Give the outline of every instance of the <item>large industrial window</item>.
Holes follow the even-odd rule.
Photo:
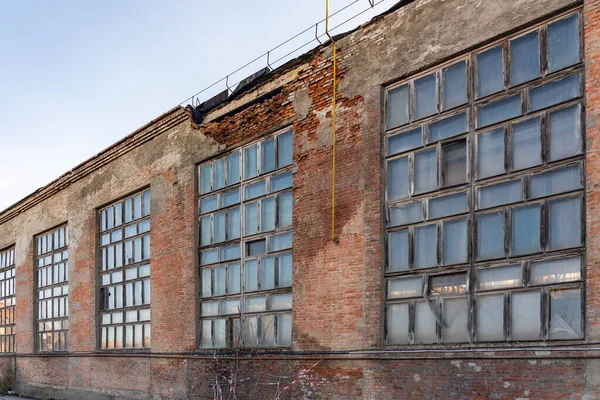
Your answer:
[[[585,228],[583,92],[582,20],[580,10],[562,16],[483,48],[387,89],[387,121],[385,139],[387,222],[386,295],[386,343],[392,345],[508,341],[574,340],[583,338],[583,277]]]
[[[15,352],[15,249],[12,247],[7,249],[0,251],[0,353]]]
[[[150,190],[145,190],[101,209],[99,213],[100,223],[100,337],[99,345],[101,349],[149,349],[151,344],[150,281]]]
[[[68,227],[65,225],[35,237],[36,245],[37,311],[37,347],[39,352],[68,351],[67,339],[69,326],[69,305],[68,296],[69,292],[68,277]]]
[[[291,347],[292,271],[292,130],[287,130],[243,147],[231,153],[199,166],[199,200],[201,307],[200,332],[200,348],[249,347]]]

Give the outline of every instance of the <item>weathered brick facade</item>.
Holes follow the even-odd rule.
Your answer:
[[[600,398],[600,300],[598,207],[600,196],[598,145],[600,125],[600,0],[417,0],[398,7],[338,39],[337,158],[335,228],[337,243],[330,238],[332,147],[331,123],[332,79],[332,46],[322,46],[255,81],[246,91],[199,116],[178,106],[0,214],[0,250],[14,246],[16,253],[16,354],[0,355],[1,363],[16,365],[16,388],[19,393],[58,398],[213,398],[217,372],[237,371],[238,398],[276,398],[277,390],[283,390],[282,398],[388,399],[393,398],[529,398],[533,399]],[[383,140],[385,104],[383,87],[577,7],[583,7],[584,23],[586,142],[586,223],[585,338],[579,341],[515,342],[389,347],[384,345],[384,296],[385,228]],[[198,164],[290,125],[294,129],[293,182],[293,344],[291,349],[239,354],[199,350]],[[151,191],[151,308],[152,344],[149,352],[98,349],[99,261],[98,208],[149,187]],[[34,236],[65,223],[69,225],[69,352],[57,354],[36,353]],[[221,377],[222,390],[228,391],[228,383]]]

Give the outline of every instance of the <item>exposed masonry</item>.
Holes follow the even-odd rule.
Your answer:
[[[0,215],[0,250],[14,251],[15,291],[13,336],[17,354],[0,357],[3,363],[15,362],[18,392],[43,397],[62,397],[67,388],[73,399],[90,395],[135,398],[204,398],[213,393],[215,380],[225,381],[235,372],[239,397],[269,398],[276,383],[290,384],[289,397],[358,398],[589,398],[600,395],[598,309],[596,225],[598,198],[596,168],[598,98],[600,2],[586,0],[580,17],[583,57],[573,64],[512,88],[509,68],[500,94],[489,94],[446,111],[443,97],[439,116],[426,116],[403,127],[387,130],[386,91],[421,78],[466,59],[471,74],[477,74],[475,54],[538,28],[543,40],[546,25],[579,10],[582,2],[559,0],[516,0],[505,2],[458,0],[419,0],[405,5],[339,38],[338,161],[336,219],[339,245],[329,241],[331,162],[331,49],[327,44],[263,76],[223,103],[203,109],[201,115],[177,107]],[[277,226],[263,235],[293,234],[292,248],[275,255],[291,252],[293,260],[292,285],[272,288],[271,279],[265,280],[267,296],[292,294],[292,309],[257,311],[256,315],[291,314],[291,344],[271,346],[271,333],[262,338],[257,324],[257,342],[271,348],[253,347],[239,353],[203,348],[202,322],[221,318],[202,312],[203,302],[236,300],[246,293],[223,293],[203,296],[202,270],[210,270],[211,291],[222,283],[217,267],[235,260],[201,265],[202,251],[240,243],[240,271],[251,239],[263,240],[262,231],[237,239],[226,235],[221,243],[218,214],[237,205],[202,213],[202,202],[214,194],[201,192],[201,167],[293,129],[293,163],[262,176],[272,181],[280,173],[292,173],[293,187],[247,201],[262,201],[286,192],[293,193],[291,226]],[[409,251],[409,270],[388,271],[387,234],[428,225],[439,225],[436,265],[423,270],[434,278],[432,271],[467,273],[468,330],[458,343],[392,344],[386,336],[386,307],[406,299],[387,299],[386,281],[421,276]],[[550,337],[552,322],[546,318],[539,340],[516,342],[509,312],[500,342],[481,341],[477,323],[482,271],[523,262],[518,268],[528,286],[484,292],[504,298],[506,310],[516,294],[543,287],[540,314],[547,318],[555,282],[534,287],[535,262],[570,257],[581,261],[564,288],[578,291],[585,306],[579,338],[560,341]],[[135,221],[137,238],[149,234],[151,241],[150,321],[119,322],[118,310],[105,310],[101,288],[120,286],[117,268],[102,270],[102,250],[120,243],[109,228],[101,234],[104,209],[150,189],[150,215]],[[68,350],[62,355],[38,355],[37,285],[39,267],[34,238],[68,224]],[[579,226],[587,233],[575,246],[553,248],[551,214],[540,214],[540,253],[515,255],[511,226],[516,208],[535,204],[550,211],[552,202],[576,196],[586,200]],[[410,192],[408,197],[386,201],[386,162],[409,155],[409,167],[419,152],[435,149],[437,166],[449,165],[447,143],[469,154],[463,177],[445,187],[452,175],[442,169],[433,191]],[[388,155],[386,139],[464,109],[469,111],[470,128],[456,136]],[[553,113],[572,107],[582,116],[582,152],[555,161],[548,145]],[[541,117],[542,164],[517,170],[513,148],[516,123]],[[534,111],[527,107],[536,86],[579,74],[581,86],[576,96]],[[111,326],[116,340],[121,325],[127,342],[126,324],[151,325],[150,349],[103,349],[102,328]],[[523,117],[478,128],[476,115],[487,104],[521,92]],[[468,262],[445,263],[453,248],[444,248],[444,226],[455,218],[468,220]],[[500,175],[486,176],[479,155],[485,148],[484,134],[498,129],[505,151]],[[533,195],[534,183],[548,177],[546,169],[581,176],[567,192]],[[488,213],[504,216],[503,245],[481,249],[478,226]],[[430,220],[435,199],[467,192],[469,211]],[[522,203],[483,205],[485,190],[512,181],[521,189]],[[419,202],[425,221],[387,227],[388,210]],[[148,279],[139,270],[147,264],[143,252],[124,270],[136,268],[138,276],[130,282]],[[203,242],[201,219],[209,215],[211,243]],[[221,198],[238,183],[213,191]],[[133,305],[138,320],[147,304]],[[436,327],[435,342],[449,336]],[[292,384],[283,377],[306,377]],[[263,178],[259,177],[240,183],[240,188]],[[499,258],[478,259],[488,251]],[[469,77],[470,93],[479,88]],[[235,330],[226,328],[232,344]],[[281,283],[279,269],[273,282]],[[409,334],[415,332],[409,317]],[[110,314],[103,325],[100,316]],[[140,227],[147,220],[152,228]]]

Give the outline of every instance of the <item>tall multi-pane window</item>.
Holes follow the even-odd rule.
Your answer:
[[[7,249],[0,251],[0,353],[15,352],[15,249],[12,247]]]
[[[386,290],[386,343],[393,345],[472,342],[574,340],[583,338],[583,283],[585,199],[584,195],[583,56],[581,52],[582,18],[579,10],[538,25],[387,89],[387,120],[385,138],[387,225]]]
[[[266,138],[199,166],[199,199],[201,308],[200,331],[200,348],[249,347],[291,347],[292,305],[292,170],[293,134],[290,129]]]
[[[151,344],[150,283],[150,190],[144,190],[99,210],[100,228],[100,334],[99,348],[104,349],[149,349]]]
[[[68,351],[69,307],[68,296],[69,292],[68,275],[68,229],[67,224],[35,237],[36,247],[37,309],[37,349],[41,352]]]

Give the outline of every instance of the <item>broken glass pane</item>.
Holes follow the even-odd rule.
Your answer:
[[[550,322],[549,339],[578,339],[582,337],[582,324],[581,289],[570,289],[568,290],[554,290],[550,292]]]

